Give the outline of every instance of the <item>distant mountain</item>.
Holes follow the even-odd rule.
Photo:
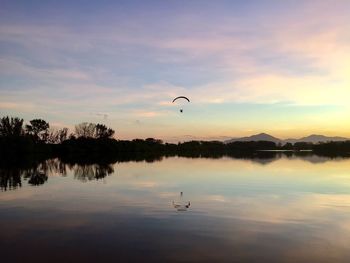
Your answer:
[[[318,135],[314,134],[312,135],[298,139],[287,139],[282,142],[288,143],[287,142],[293,143],[298,142],[307,142],[314,143],[332,141],[344,141],[349,140],[349,138],[341,137],[338,136],[334,137],[330,137],[322,135]]]
[[[228,140],[225,141],[225,143],[229,143],[237,141],[271,141],[277,143],[281,142],[283,141],[279,139],[268,134],[264,133],[259,133],[261,134],[258,134],[246,137],[239,138],[235,138]]]
[[[301,139],[296,139],[292,138],[284,140],[277,138],[265,133],[261,133],[259,134],[258,134],[246,137],[237,138],[229,139],[231,140],[226,140],[225,143],[228,143],[238,141],[271,141],[277,143],[283,143],[281,144],[288,143],[305,142],[316,143],[320,142],[337,141],[343,141],[350,140],[349,138],[341,137],[338,136],[334,137],[330,137],[322,135],[318,135],[314,134],[309,136],[300,138]]]

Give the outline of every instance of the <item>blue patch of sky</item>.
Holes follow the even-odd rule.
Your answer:
[[[29,78],[19,78],[16,76],[10,76],[4,75],[0,73],[0,90],[4,92],[7,91],[14,91],[27,90],[29,86],[30,87],[35,87],[38,83],[38,82],[34,80],[34,81]]]
[[[138,15],[141,19],[148,16],[153,16],[154,24],[158,24],[179,13],[183,14],[187,12],[191,14],[195,13],[210,19],[210,16],[217,17],[224,15],[232,15],[243,16],[247,13],[252,14],[262,14],[266,15],[280,12],[286,9],[290,10],[293,6],[297,6],[295,1],[283,1],[283,3],[275,1],[227,1],[189,1],[185,0],[179,1],[133,1],[127,0],[111,1],[88,1],[84,0],[68,1],[46,1],[34,0],[28,1],[24,0],[20,1],[2,0],[2,20],[30,19],[32,21],[40,21],[43,19],[53,19],[64,16],[71,23],[85,23],[98,18],[96,14],[102,15],[107,14],[131,19]]]

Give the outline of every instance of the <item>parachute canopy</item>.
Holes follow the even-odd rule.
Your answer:
[[[176,100],[180,99],[184,99],[188,101],[189,103],[190,101],[187,97],[183,96],[179,96],[175,98],[174,98],[172,102],[174,103]]]

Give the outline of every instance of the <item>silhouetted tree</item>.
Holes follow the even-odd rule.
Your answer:
[[[153,138],[146,138],[146,140],[144,140],[148,143],[157,144],[161,144],[164,142],[162,140]]]
[[[273,150],[277,148],[276,143],[269,141],[237,141],[229,143],[226,145],[229,152],[245,151],[245,152],[249,151],[252,152],[260,150]]]
[[[61,128],[63,129],[55,130],[50,130],[48,131],[47,142],[54,144],[59,144],[66,140],[67,140],[68,136],[68,128]]]
[[[68,136],[68,130],[69,132],[68,128],[63,128],[59,130],[58,131],[58,142],[61,143],[66,140],[67,140]]]
[[[16,118],[5,116],[7,117],[2,117],[0,120],[0,137],[10,137],[19,136],[23,135],[23,119]]]
[[[31,135],[34,139],[34,140],[39,141],[39,140],[43,141],[47,141],[48,136],[49,122],[48,124],[45,120],[39,119],[34,119],[29,122],[31,123],[26,125],[26,130],[27,134]]]
[[[85,122],[80,124],[79,124],[75,126],[75,135],[78,137],[93,138],[95,133],[95,129],[96,125],[92,123],[89,123]]]
[[[313,147],[313,143],[307,142],[296,142],[295,144],[294,142],[294,146],[293,144],[295,150],[311,150]]]
[[[115,132],[113,129],[109,128],[102,124],[97,124],[95,127],[95,137],[98,138],[109,138],[113,136]]]
[[[318,154],[333,156],[335,156],[339,154],[349,156],[350,154],[350,141],[333,141],[329,142],[314,144],[313,147],[313,151]]]
[[[288,143],[285,144],[282,148],[286,150],[293,150],[293,144],[288,142]]]

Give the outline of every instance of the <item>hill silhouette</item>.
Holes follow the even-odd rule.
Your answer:
[[[238,138],[234,138],[229,140],[226,140],[225,143],[230,143],[240,141],[244,142],[245,141],[269,141],[277,143],[281,142],[282,140],[265,133],[261,133],[259,134],[258,134],[250,136]]]
[[[287,139],[283,141],[286,142],[293,143],[300,142],[317,143],[321,142],[338,141],[346,141],[350,139],[348,138],[336,136],[334,137],[330,137],[323,135],[312,134],[312,135],[307,136],[299,139]]]
[[[226,140],[225,143],[228,143],[240,141],[244,142],[245,141],[270,141],[276,143],[280,143],[284,144],[288,143],[292,143],[292,144],[300,142],[312,143],[327,142],[335,142],[346,141],[350,140],[349,138],[341,137],[337,136],[333,137],[322,135],[313,134],[308,136],[297,139],[298,138],[289,138],[284,140],[273,136],[266,133],[261,133],[254,135],[245,137],[237,138],[233,138],[229,140]]]

